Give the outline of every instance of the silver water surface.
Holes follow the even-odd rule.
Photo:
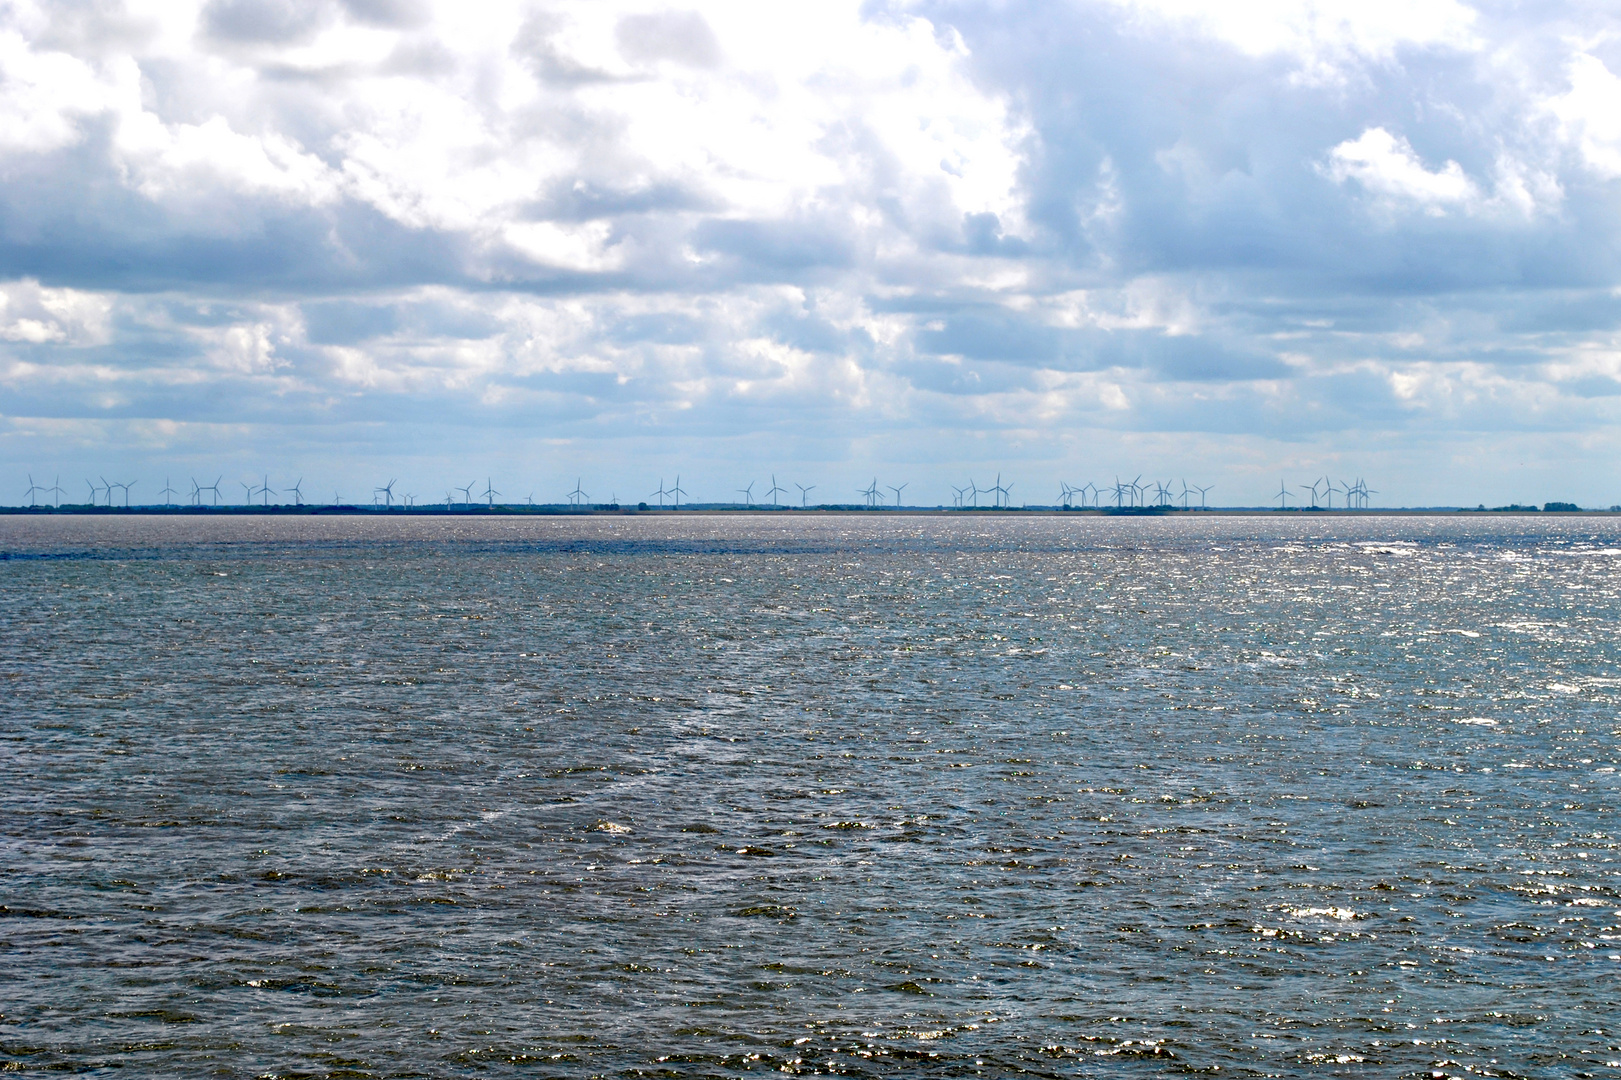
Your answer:
[[[728,1076],[751,1072],[963,1075],[1614,1075],[1620,1061],[1621,918],[1616,844],[1618,529],[1611,519],[949,519],[786,516],[682,519],[0,518],[0,1064],[9,1069],[187,1076]]]

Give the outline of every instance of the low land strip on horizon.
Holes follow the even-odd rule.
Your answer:
[[[216,506],[142,505],[106,507],[72,504],[60,506],[0,506],[0,515],[76,516],[115,515],[183,516],[387,516],[418,517],[635,516],[650,515],[713,516],[789,514],[927,516],[1095,516],[1112,517],[1333,515],[1339,517],[1455,515],[1621,516],[1621,507],[1544,510],[1535,506],[1479,507],[1393,507],[1389,508],[1265,507],[1084,507],[1031,506],[1023,507],[874,507],[832,504],[805,507],[714,504],[680,507],[544,504],[448,506],[434,503],[426,506],[316,505],[222,505]]]

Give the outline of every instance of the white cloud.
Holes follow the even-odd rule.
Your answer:
[[[78,290],[41,287],[37,280],[28,279],[0,283],[0,340],[19,342],[87,347],[106,343],[109,339],[108,321],[113,303],[107,296]]]
[[[1334,147],[1328,154],[1327,174],[1338,182],[1353,180],[1372,195],[1392,203],[1410,203],[1433,215],[1442,215],[1450,208],[1466,208],[1481,201],[1481,192],[1456,161],[1448,161],[1438,170],[1427,169],[1404,138],[1395,137],[1381,126],[1367,129],[1356,140],[1348,140]]]
[[[1621,177],[1621,80],[1597,57],[1584,53],[1574,57],[1569,66],[1570,91],[1550,100],[1547,109],[1559,120],[1565,139],[1575,145],[1587,166],[1603,177]]]
[[[1190,26],[1253,56],[1284,54],[1294,57],[1309,73],[1328,75],[1347,58],[1388,61],[1399,48],[1411,46],[1471,50],[1480,44],[1475,31],[1476,11],[1456,0],[1248,0],[1236,3],[1219,0],[1112,0],[1138,12]]]
[[[795,3],[503,0],[382,6],[303,0],[269,21],[244,0],[65,5],[18,0],[0,11],[0,255],[18,280],[0,289],[0,357],[11,413],[84,415],[117,408],[152,424],[253,415],[316,439],[315,414],[446,439],[435,425],[546,430],[549,438],[759,437],[777,443],[889,438],[924,453],[1059,435],[1079,417],[1111,429],[1300,432],[1525,422],[1529,402],[1559,399],[1536,423],[1602,424],[1613,412],[1606,372],[1571,373],[1535,361],[1613,347],[1613,192],[1601,181],[1621,176],[1621,83],[1605,65],[1603,20],[1579,13],[1545,27],[1452,0],[1095,1],[1010,7],[989,0]]]
[[[1385,213],[1412,208],[1437,217],[1450,213],[1509,215],[1523,219],[1556,208],[1565,194],[1557,176],[1500,151],[1493,166],[1494,182],[1489,195],[1456,161],[1448,160],[1439,168],[1429,169],[1405,138],[1396,136],[1380,126],[1366,129],[1356,140],[1346,140],[1330,149],[1323,172],[1337,183],[1355,182]]]

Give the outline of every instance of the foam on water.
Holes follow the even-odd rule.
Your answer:
[[[1621,1056],[1612,1018],[1621,970],[1617,848],[1617,564],[1621,535],[1587,519],[942,519],[785,516],[742,518],[436,519],[0,518],[0,873],[0,1062],[13,1069],[168,1075],[442,1076],[735,1075],[762,1071],[966,1075],[1599,1075]]]

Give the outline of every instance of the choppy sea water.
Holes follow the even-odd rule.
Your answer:
[[[1621,901],[1616,844],[1621,685],[1616,656],[1621,527],[1614,519],[951,519],[782,516],[499,520],[0,518],[0,1068],[157,1076],[725,1076],[772,1071],[866,1075],[1589,1076],[1621,1069]]]

